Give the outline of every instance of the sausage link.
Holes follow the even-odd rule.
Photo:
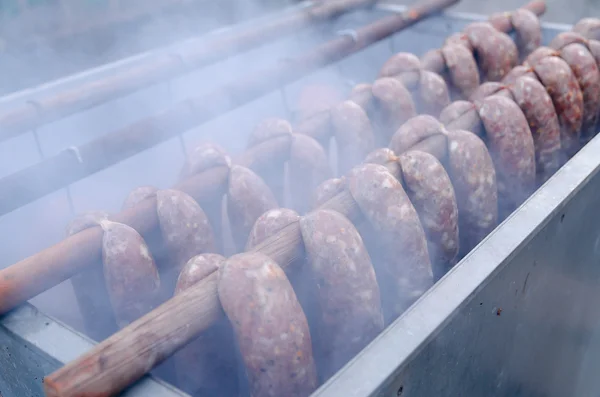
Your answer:
[[[292,144],[289,165],[289,187],[291,194],[292,205],[299,213],[304,213],[310,209],[312,193],[317,186],[325,180],[331,177],[332,173],[327,156],[323,149],[316,140],[306,135],[300,134],[294,134]]]
[[[584,18],[580,20],[572,27],[572,31],[580,34],[585,37],[589,39],[600,40],[600,19],[588,17],[589,18]]]
[[[376,120],[377,132],[376,136],[377,146],[386,146],[394,133],[401,125],[409,119],[417,115],[415,104],[410,93],[399,80],[391,78],[379,78],[374,83],[372,87],[373,96],[377,99],[376,108],[377,110],[371,120]]]
[[[99,223],[104,232],[102,244],[102,252],[104,275],[105,282],[118,327],[122,328],[152,310],[160,301],[160,280],[157,268],[145,242],[138,232],[129,226],[120,223],[103,220]]]
[[[237,361],[232,330],[228,323],[227,319],[223,317],[173,355],[179,388],[193,395],[208,396],[236,396],[240,389],[237,380]],[[191,258],[184,266],[177,280],[175,291],[176,296],[219,269],[224,263],[226,259],[219,254],[202,254]]]
[[[354,168],[348,178],[349,191],[359,206],[363,214],[376,233],[379,249],[372,251],[372,257],[380,287],[385,320],[387,325],[403,312],[433,284],[433,277],[425,233],[413,204],[411,203],[400,182],[383,166],[375,164],[363,164]]]
[[[316,210],[301,218],[300,225],[307,255],[307,260],[316,283],[315,292],[320,311],[315,342],[319,347],[318,364],[323,380],[327,379],[353,357],[383,330],[383,319],[379,287],[370,257],[358,232],[350,221],[342,215],[332,210]]]
[[[312,208],[318,208],[326,202],[341,192],[345,189],[345,178],[335,178],[329,179],[320,184],[315,190],[313,194]]]
[[[417,107],[419,114],[426,114],[438,117],[443,108],[447,106],[450,102],[450,97],[449,90],[443,78],[438,74],[426,70],[422,70],[419,82],[419,94],[417,97]]]
[[[519,55],[521,60],[525,59],[528,55],[541,45],[542,38],[541,25],[538,16],[529,10],[524,8],[520,8],[511,13],[510,17],[511,23],[516,33],[516,43]]]
[[[155,195],[159,188],[152,186],[142,186],[133,189],[128,195],[124,201],[122,206],[122,210],[126,210],[130,209],[134,207],[142,201],[146,199]]]
[[[182,268],[190,258],[203,253],[216,253],[215,239],[212,228],[205,213],[198,203],[190,196],[183,192],[171,189],[157,191],[157,209],[159,225],[168,254],[169,267],[161,272],[162,285],[169,297],[173,293],[177,278]]]
[[[497,183],[500,206],[499,212],[502,219],[512,212],[518,206],[532,193],[535,187],[535,150],[532,135],[526,119],[518,105],[510,99],[496,95],[483,99],[479,108],[479,113],[485,127],[488,146],[497,174]]]
[[[402,81],[409,90],[414,91],[418,87],[421,75],[422,66],[418,57],[413,54],[404,52],[400,52],[389,58],[384,64],[380,70],[378,77],[397,77],[402,74]]]
[[[473,133],[461,130],[444,131],[448,137],[449,154],[446,169],[451,179],[456,196],[459,219],[460,257],[464,256],[495,228],[498,222],[498,203],[496,173],[491,157],[483,141]]]
[[[429,254],[436,279],[440,278],[456,263],[459,247],[458,212],[455,192],[449,177],[441,163],[431,154],[419,151],[409,151],[399,156],[399,161],[401,165],[404,185],[409,198],[416,210],[427,237]]]
[[[518,51],[515,44],[507,34],[497,31],[489,22],[475,22],[468,25],[464,30],[474,51],[475,58],[477,59],[483,75],[486,81],[501,81],[504,76],[518,63]]]
[[[538,80],[537,76],[534,72],[532,67],[528,65],[520,65],[513,68],[502,80],[503,85],[512,85],[516,83],[517,79],[524,76],[530,77],[536,80]]]
[[[241,166],[234,165],[231,169],[227,197],[227,205],[228,215],[231,227],[232,236],[237,249],[241,251],[245,245],[250,231],[258,217],[270,209],[278,207],[276,200],[269,188],[261,178],[249,169]]]
[[[442,124],[446,126],[446,128],[454,130],[464,130],[472,132],[481,137],[484,137],[483,125],[478,113],[475,105],[468,101],[460,100],[450,103],[441,113],[439,119]]]
[[[514,100],[511,93],[505,84],[498,82],[486,82],[479,86],[473,93],[470,98],[470,102],[479,103],[485,98],[492,95],[500,95],[508,98],[509,99]]]
[[[432,154],[443,162],[447,154],[447,143],[446,138],[442,131],[443,126],[438,120],[431,116],[427,115],[420,115],[412,118],[404,124],[401,127],[393,136],[389,146],[392,151],[398,155],[409,150],[420,150]]]
[[[375,144],[373,131],[368,117],[364,110],[354,102],[347,100],[335,107],[331,112],[332,122],[337,145],[338,165],[337,174],[345,174],[356,164],[360,163],[369,152],[374,149]]]
[[[291,138],[292,134],[292,125],[287,121],[282,119],[272,118],[267,118],[258,123],[250,136],[248,144],[248,148],[277,137],[287,136]],[[284,191],[285,169],[282,163],[275,166],[269,163],[264,167],[255,171],[270,188],[278,203],[284,203]]]
[[[317,378],[311,343],[311,337],[306,318],[291,285],[282,269],[271,258],[256,252],[249,252],[231,256],[219,270],[218,294],[222,306],[234,331],[245,366],[250,389],[250,395],[254,397],[277,397],[281,396],[300,397],[308,397],[317,387]]]
[[[557,56],[549,56],[537,57],[536,52],[548,52],[544,47],[540,47],[529,56],[528,61],[533,67],[534,71],[538,78],[546,88],[551,97],[558,116],[561,129],[561,140],[562,148],[567,157],[571,157],[579,150],[580,144],[579,140],[583,119],[583,96],[575,75],[567,63],[562,59]],[[555,50],[547,49],[555,54]]]
[[[401,167],[398,161],[398,158],[392,150],[388,148],[381,148],[373,151],[365,158],[364,163],[370,163],[382,165],[386,167],[390,172],[393,175],[400,181],[402,181],[402,174]]]
[[[464,45],[450,44],[446,44],[441,50],[447,68],[449,72],[450,79],[449,80],[454,88],[462,98],[468,98],[479,85],[480,81],[479,71],[475,60],[472,53]]]
[[[117,331],[117,327],[110,300],[104,279],[102,260],[98,260],[93,267],[76,274],[71,278],[71,282],[73,289],[84,324],[86,332],[93,340],[100,341]],[[101,221],[108,219],[109,213],[102,211],[91,211],[79,215],[70,222],[67,226],[67,235],[71,236],[83,230],[93,227],[98,226]]]

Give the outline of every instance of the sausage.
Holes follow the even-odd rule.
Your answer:
[[[526,119],[518,105],[513,101],[505,97],[494,95],[483,99],[479,108],[479,114],[485,127],[488,146],[497,174],[497,183],[500,208],[499,212],[502,219],[512,212],[518,206],[532,193],[535,187],[535,153],[533,139]]]
[[[100,341],[117,331],[117,327],[105,283],[104,279],[102,262],[99,260],[93,267],[78,273],[71,277],[71,282],[83,321],[86,332],[93,340]],[[67,235],[71,236],[83,230],[99,225],[100,221],[108,219],[109,213],[102,211],[90,211],[79,215],[72,220],[67,226]]]
[[[534,13],[527,9],[523,8],[519,8],[511,13],[510,18],[511,23],[516,33],[516,38],[515,40],[519,55],[521,60],[525,59],[528,55],[541,45],[542,38],[540,21]]]
[[[359,105],[366,113],[370,114],[375,111],[375,99],[372,92],[372,84],[362,83],[355,85],[352,89],[348,99]]]
[[[541,47],[532,53],[528,59],[533,68],[536,75],[546,88],[551,97],[558,116],[561,129],[561,139],[562,149],[569,158],[576,153],[580,146],[579,141],[583,118],[583,96],[576,78],[568,64],[562,59],[557,56],[547,56],[536,58],[536,52],[548,52]],[[550,51],[555,52],[554,50],[548,49]]]
[[[242,250],[246,243],[249,233],[258,217],[268,210],[278,207],[276,200],[269,188],[260,177],[249,169],[235,164],[231,169],[227,197],[227,209],[234,243],[238,251]]]
[[[345,189],[345,178],[344,177],[340,178],[335,178],[329,179],[320,184],[315,190],[313,194],[312,208],[318,208],[322,205],[341,192]]]
[[[348,178],[348,188],[364,216],[375,231],[379,249],[371,251],[371,257],[376,271],[381,293],[385,323],[388,324],[401,314],[433,284],[433,277],[430,259],[428,255],[427,242],[424,230],[417,213],[399,181],[383,166],[375,164],[361,164],[353,169]]]
[[[600,19],[588,17],[589,18],[584,18],[580,20],[572,27],[572,31],[580,34],[585,37],[589,39],[600,40]]]
[[[402,180],[402,174],[400,165],[398,161],[398,158],[392,150],[388,148],[381,148],[373,151],[365,158],[364,163],[370,163],[382,165],[386,167],[392,175],[394,175],[398,180]]]
[[[426,52],[421,56],[420,60],[421,68],[424,70],[433,71],[431,72],[439,73],[446,81],[450,80],[448,73],[448,67],[447,62],[443,54],[441,49],[433,49]]]
[[[584,44],[575,43],[571,43],[559,49],[560,51],[560,56],[570,67],[579,84],[581,90],[583,101],[583,117],[581,131],[582,146],[597,134],[595,129],[600,108],[600,73],[595,59]]]
[[[329,108],[328,110],[320,112],[299,121],[295,125],[294,132],[300,134],[304,134],[309,136],[318,141],[320,145],[324,148],[325,152],[329,154],[330,148],[330,143],[332,135],[331,114]]]
[[[527,76],[533,78],[537,80],[538,78],[534,72],[531,66],[520,65],[513,68],[502,80],[503,85],[511,85],[515,83],[517,79],[523,76]]]
[[[432,116],[426,115],[419,115],[411,119],[402,126],[394,135],[390,143],[389,148],[397,155],[405,152],[409,150],[419,150],[427,152],[433,155],[438,159],[443,160],[447,153],[447,144],[445,135],[442,132],[442,124]]]
[[[350,170],[355,164],[360,163],[369,152],[374,149],[375,144],[373,131],[368,117],[364,110],[354,102],[346,100],[332,109],[331,114],[331,118],[337,145],[338,165],[337,174],[344,174]]]
[[[469,101],[459,100],[452,103],[444,109],[440,114],[439,120],[447,129],[462,130],[466,130],[472,132],[481,137],[484,137],[483,126],[475,105]]]
[[[316,389],[317,383],[316,371],[307,321],[290,283],[282,269],[273,260],[261,253],[251,252],[231,256],[219,270],[218,297],[233,329],[246,370],[251,395],[255,397],[308,396]]]
[[[384,146],[388,144],[395,131],[406,121],[417,114],[415,104],[410,93],[400,81],[396,79],[384,77],[376,80],[372,87],[372,93],[377,102],[375,106],[376,111],[371,112],[371,120],[376,120],[376,140],[377,146]]]
[[[231,159],[220,146],[212,143],[202,143],[195,147],[188,156],[180,173],[179,179],[182,180],[186,179],[196,174],[217,166],[224,166],[228,168],[231,166]]]
[[[472,53],[464,45],[448,44],[441,49],[450,78],[449,80],[457,93],[463,98],[468,98],[479,85],[480,79],[479,71],[475,60]]]
[[[514,99],[511,93],[507,88],[505,84],[498,82],[486,82],[479,86],[473,93],[470,98],[470,102],[479,103],[485,98],[492,95],[500,95],[512,100]]]
[[[427,237],[429,254],[434,270],[434,275],[439,280],[450,268],[456,264],[459,247],[458,212],[455,192],[449,177],[441,163],[431,154],[419,151],[409,151],[399,156],[403,179],[406,192],[416,210]]]
[[[197,146],[188,157],[182,171],[182,176],[191,175],[203,172],[213,167],[221,166],[231,168],[231,159],[221,147],[215,144],[209,143],[204,143]],[[202,207],[211,225],[216,240],[217,248],[217,252],[224,253],[223,221],[222,218],[222,198],[217,200],[208,202],[203,202]]]
[[[170,189],[157,191],[157,209],[159,225],[168,254],[169,268],[161,273],[162,284],[170,297],[175,287],[175,282],[182,268],[190,258],[203,253],[215,253],[217,249],[212,228],[205,213],[198,203],[189,195],[181,191]]]
[[[306,135],[298,134],[294,134],[292,144],[289,165],[289,185],[293,207],[302,214],[310,209],[311,199],[311,195],[315,188],[321,183],[332,176],[332,172],[330,168],[327,156],[323,149],[316,140]]]
[[[495,228],[498,222],[498,203],[496,173],[491,157],[482,139],[470,132],[461,130],[444,130],[448,138],[448,148],[449,153],[446,168],[454,188],[458,210],[460,248],[459,257],[464,256]]]
[[[466,33],[462,32],[456,32],[447,37],[444,42],[442,46],[449,45],[457,45],[464,46],[471,53],[475,52],[473,47],[469,38]]]
[[[561,152],[560,129],[557,115],[551,98],[545,88],[537,79],[527,76],[523,76],[518,78],[514,84],[509,87],[515,101],[519,105],[529,124],[530,130],[533,138],[536,156],[536,169],[538,185],[544,182],[560,167],[561,161]]]
[[[276,118],[266,118],[257,124],[250,136],[247,147],[250,148],[258,144],[277,137],[288,136],[291,140],[292,132],[292,126],[288,121]],[[284,183],[285,179],[284,164],[279,164],[275,165],[267,162],[266,167],[260,167],[256,172],[270,188],[279,204],[284,202]]]
[[[400,52],[389,58],[384,64],[380,70],[378,77],[397,77],[401,76],[401,80],[409,90],[415,90],[419,84],[422,68],[419,58],[415,54],[404,52]]]
[[[330,108],[343,101],[343,94],[338,88],[329,84],[317,83],[304,86],[300,92],[293,111],[293,116],[292,120],[299,121],[309,118],[321,112],[327,112]]]
[[[419,90],[416,101],[419,114],[427,114],[438,117],[443,108],[445,108],[450,102],[450,97],[449,90],[443,78],[437,74],[426,70],[422,70],[419,82]]]
[[[509,36],[497,30],[488,22],[475,22],[468,25],[464,30],[464,32],[468,38],[470,43],[474,50],[474,54],[486,81],[501,81],[504,76],[518,63],[518,51],[516,46]]]
[[[134,189],[129,193],[124,202],[122,206],[122,210],[127,210],[132,208],[136,206],[140,202],[146,199],[155,195],[159,188],[152,186],[142,186]]]
[[[581,44],[589,48],[589,40],[580,34],[576,32],[572,31],[566,31],[558,34],[553,38],[548,47],[555,50],[559,50],[570,44],[576,43]]]
[[[128,225],[106,220],[101,220],[100,225],[104,231],[102,243],[102,256],[105,282],[118,327],[122,328],[150,311],[158,305],[161,296],[160,289],[160,280],[157,268],[153,259],[150,254],[147,246],[140,234]]]
[[[330,210],[316,210],[301,218],[300,225],[307,255],[307,260],[316,283],[315,293],[320,311],[318,329],[314,339],[320,353],[318,357],[319,371],[323,380],[327,379],[352,358],[384,329],[380,293],[374,269],[362,239],[352,223],[340,213]]]
[[[238,394],[237,369],[237,361],[232,330],[227,323],[227,319],[223,317],[174,354],[174,360],[179,388],[193,395],[231,396]],[[219,254],[203,254],[192,257],[184,266],[178,278],[175,289],[176,296],[219,269],[224,263],[226,259]]]

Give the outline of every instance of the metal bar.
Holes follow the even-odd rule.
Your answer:
[[[10,175],[0,180],[0,215],[5,214],[51,192],[152,147],[228,111],[247,103],[285,84],[295,80],[326,65],[333,63],[417,22],[430,14],[455,3],[459,0],[435,0],[409,9],[403,14],[389,16],[358,29],[356,38],[347,35],[343,35],[294,58],[282,60],[259,72],[223,86],[205,95],[185,100],[155,115],[143,119],[125,128],[112,132],[79,147],[77,151],[80,156],[74,156],[73,151],[66,151]]]
[[[68,87],[48,97],[31,98],[27,101],[0,114],[0,141],[25,133],[32,129],[102,103],[131,93],[162,80],[171,79],[193,69],[202,67],[255,47],[269,40],[291,34],[313,23],[324,22],[351,10],[372,5],[377,0],[336,0],[316,4],[267,21],[263,18],[260,25],[254,24],[241,30],[231,30],[213,38],[207,42],[205,37],[195,38],[195,45],[189,45],[183,50],[172,53],[165,51],[155,52],[154,57],[146,57],[129,68],[110,75],[104,75],[97,79],[91,79],[77,87]]]

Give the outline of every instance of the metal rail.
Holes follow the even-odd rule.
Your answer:
[[[126,95],[163,80],[170,79],[255,47],[277,37],[284,37],[312,24],[324,22],[356,8],[372,6],[377,0],[334,0],[321,3],[316,3],[276,17],[271,15],[269,19],[263,18],[242,29],[230,29],[207,40],[206,35],[187,41],[186,46],[179,49],[173,48],[148,54],[141,59],[137,56],[129,68],[122,69],[113,74],[103,74],[96,78],[88,76],[85,82],[78,86],[67,86],[62,90],[47,96],[32,96],[17,106],[11,106],[0,114],[0,141],[20,135],[44,124],[60,119],[110,100]]]

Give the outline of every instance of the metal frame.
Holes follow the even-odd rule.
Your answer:
[[[313,397],[420,396],[587,396],[600,385],[596,372],[599,366],[600,334],[594,303],[600,298],[600,269],[595,259],[600,250],[600,215],[596,209],[600,204],[600,160],[597,155],[600,150],[600,138],[595,138],[585,147],[475,249],[356,357],[315,393]],[[41,378],[90,348],[93,342],[27,304],[0,318],[0,392],[5,397],[26,395],[42,396]],[[412,30],[429,33],[443,40],[445,35],[483,17],[469,14],[447,12],[439,17],[433,17],[416,25]],[[147,376],[122,395],[131,396],[185,396],[172,387]],[[543,24],[546,41],[569,26],[554,24]],[[401,12],[397,6],[380,4],[378,8],[387,12]],[[403,31],[390,41],[393,48],[401,50],[395,43],[405,37]]]

